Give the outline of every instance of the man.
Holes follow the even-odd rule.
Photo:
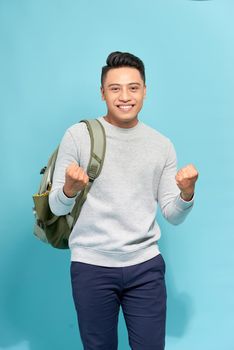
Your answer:
[[[192,164],[186,166],[177,172],[176,167],[176,154],[172,142],[153,128],[138,120],[138,114],[142,108],[146,92],[144,64],[139,58],[129,53],[113,52],[107,57],[107,65],[102,68],[101,85],[101,95],[107,106],[107,115],[98,118],[104,127],[107,139],[105,160],[101,173],[92,185],[79,217],[69,239],[69,246],[71,250],[71,277],[73,297],[77,313],[80,334],[85,350],[116,350],[118,343],[117,329],[119,310],[121,304],[128,332],[130,348],[134,350],[163,350],[165,345],[165,331],[166,309],[165,264],[157,243],[160,237],[160,230],[155,218],[158,203],[166,220],[176,225],[182,222],[193,207],[195,183],[198,177],[198,172]],[[51,210],[57,215],[64,215],[71,212],[76,197],[87,184],[89,179],[86,173],[90,152],[90,141],[85,123],[77,123],[67,130],[61,142],[54,174],[52,190],[49,199]]]

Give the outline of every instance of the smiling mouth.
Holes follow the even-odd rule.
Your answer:
[[[133,105],[118,105],[117,107],[122,111],[129,111],[135,106]]]

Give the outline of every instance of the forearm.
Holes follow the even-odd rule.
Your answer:
[[[184,181],[184,171],[180,171],[178,176],[176,162],[176,154],[173,145],[171,144],[169,149],[167,162],[166,163],[161,177],[158,189],[158,201],[163,215],[167,221],[175,225],[177,225],[183,222],[192,209],[194,202],[194,192],[195,188],[194,185],[191,185]],[[183,184],[187,185],[182,188]],[[178,183],[179,184],[181,188],[178,187]]]
[[[175,198],[175,199],[168,203],[162,208],[161,208],[163,215],[166,219],[169,222],[174,225],[178,225],[182,223],[186,218],[192,209],[194,204],[194,195],[191,200],[187,201],[183,199],[182,200],[181,194],[178,194]]]
[[[75,203],[76,196],[72,196],[66,195],[67,193],[63,190],[65,183],[65,176],[66,168],[73,162],[78,162],[77,155],[77,151],[76,146],[72,137],[69,131],[67,131],[64,136],[60,144],[57,158],[54,171],[52,183],[52,188],[49,195],[49,203],[51,211],[56,215],[59,216],[68,214],[72,209]],[[77,196],[79,193],[77,191]]]
[[[50,208],[53,213],[58,216],[65,215],[71,212],[75,203],[76,196],[71,198],[67,197],[63,191],[63,190],[62,186],[61,188],[56,188],[51,191],[49,197],[49,202]]]

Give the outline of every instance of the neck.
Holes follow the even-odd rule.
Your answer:
[[[117,120],[111,116],[107,114],[107,115],[103,117],[106,121],[115,126],[122,128],[131,128],[137,125],[138,121],[137,115],[133,120]]]

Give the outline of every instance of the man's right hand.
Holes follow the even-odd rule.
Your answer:
[[[65,183],[63,187],[63,191],[66,196],[69,197],[75,197],[77,193],[85,188],[89,181],[89,178],[83,168],[79,167],[77,163],[73,162],[66,168],[65,177]]]

